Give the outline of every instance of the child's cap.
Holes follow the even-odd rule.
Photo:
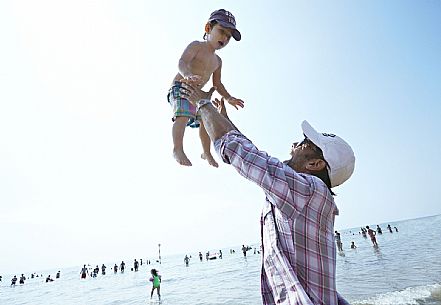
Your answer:
[[[232,13],[229,12],[224,9],[220,9],[211,13],[211,14],[208,21],[210,22],[212,21],[216,21],[223,27],[231,29],[233,38],[237,41],[241,41],[241,34],[236,28],[236,23],[235,18]]]

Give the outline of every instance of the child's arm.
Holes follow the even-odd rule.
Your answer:
[[[179,60],[178,66],[179,72],[184,78],[194,81],[196,85],[201,79],[201,77],[197,75],[192,75],[190,64],[192,60],[196,55],[199,48],[199,43],[198,41],[194,41],[188,45],[181,56]]]
[[[242,108],[244,107],[244,102],[240,99],[233,97],[228,93],[221,81],[221,76],[222,62],[220,58],[221,57],[218,57],[219,63],[219,67],[214,71],[212,79],[213,81],[213,85],[216,89],[216,90],[220,95],[226,99],[226,101],[237,109],[238,109],[238,106]]]

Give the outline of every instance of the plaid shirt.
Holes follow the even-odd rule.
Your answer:
[[[264,191],[266,198],[261,220],[261,231],[263,251],[262,257],[261,290],[263,304],[268,305],[276,304],[295,305],[326,305],[349,304],[336,292],[336,252],[333,233],[334,229],[334,218],[339,212],[327,187],[320,179],[313,176],[296,172],[280,161],[259,150],[244,136],[234,129],[215,142],[216,150],[225,163],[231,164],[241,175],[259,185]]]

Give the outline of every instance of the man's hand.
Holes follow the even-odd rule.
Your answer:
[[[238,110],[238,106],[239,107],[243,108],[244,106],[244,101],[240,99],[238,99],[234,97],[231,97],[227,99],[227,102]]]
[[[213,105],[217,108],[218,112],[225,117],[228,118],[228,117],[224,101],[224,99],[222,96],[221,100],[220,100],[216,98],[213,102],[212,100]]]
[[[197,75],[189,75],[185,77],[185,80],[190,84],[198,86],[201,84],[202,78],[201,76]]]
[[[195,106],[197,102],[202,99],[211,99],[211,97],[213,93],[216,89],[217,88],[213,87],[208,91],[210,92],[206,92],[198,88],[190,81],[186,79],[181,79],[183,80],[180,80],[182,84],[180,91],[181,95],[188,100]]]

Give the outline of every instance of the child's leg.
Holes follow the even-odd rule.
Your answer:
[[[211,154],[210,150],[211,142],[209,137],[202,122],[200,122],[199,134],[203,150],[203,153],[201,154],[201,158],[205,160],[212,166],[217,168],[218,164],[215,160]]]
[[[192,166],[192,164],[185,154],[183,148],[183,139],[186,126],[186,125],[188,121],[188,117],[181,116],[177,116],[173,124],[172,131],[173,142],[174,146],[173,151],[173,155],[176,161],[180,164],[186,166]]]
[[[152,286],[151,295],[151,299],[153,295],[153,293],[155,288],[153,287]]]
[[[157,293],[160,301],[161,298],[160,291],[160,287],[161,286],[157,287]]]

